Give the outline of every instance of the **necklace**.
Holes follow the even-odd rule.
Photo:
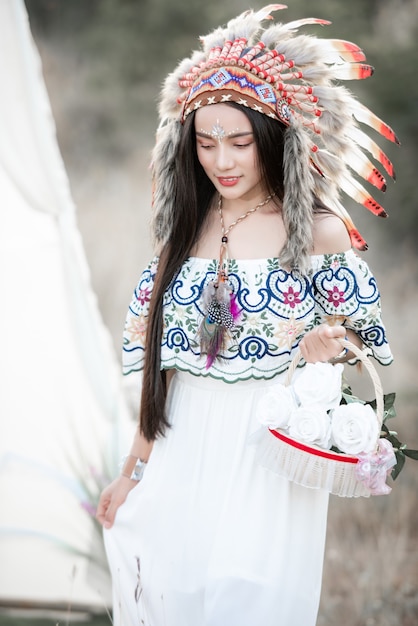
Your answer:
[[[202,294],[203,303],[205,311],[203,320],[199,328],[200,346],[201,354],[207,354],[206,369],[209,369],[215,360],[226,347],[226,340],[234,328],[241,312],[236,301],[236,296],[233,292],[228,279],[229,264],[228,243],[228,235],[234,227],[260,208],[266,205],[275,194],[270,194],[266,199],[240,216],[226,228],[222,208],[222,196],[219,197],[218,206],[218,211],[220,218],[222,234],[219,260],[216,278],[208,283]]]
[[[227,268],[225,266],[228,262],[229,257],[228,256],[227,246],[228,242],[228,235],[233,228],[240,223],[250,215],[256,212],[260,208],[266,205],[272,198],[275,194],[268,194],[267,198],[254,207],[250,209],[245,213],[240,216],[225,229],[224,218],[222,208],[222,196],[219,197],[218,206],[218,211],[220,218],[222,233],[220,255],[219,268],[218,273],[222,269],[227,272]]]

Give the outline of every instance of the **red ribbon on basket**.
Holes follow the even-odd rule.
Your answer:
[[[351,456],[349,455],[333,454],[332,451],[326,450],[322,450],[319,448],[310,446],[301,442],[286,436],[286,435],[274,429],[270,428],[269,430],[275,437],[296,448],[305,452],[327,459],[345,463],[355,464],[359,463],[357,457]]]

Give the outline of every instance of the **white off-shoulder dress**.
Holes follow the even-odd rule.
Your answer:
[[[242,313],[233,336],[221,358],[207,370],[205,357],[200,355],[197,335],[202,316],[202,289],[216,274],[216,262],[194,257],[187,259],[164,297],[164,330],[161,348],[162,368],[175,369],[167,401],[167,415],[172,427],[155,442],[143,480],[130,492],[126,502],[119,508],[113,528],[105,531],[105,543],[113,580],[115,626],[315,626],[320,597],[328,502],[328,492],[298,486],[258,465],[252,436],[260,426],[256,418],[257,403],[270,386],[281,380],[304,333],[321,322],[342,323],[355,330],[381,364],[389,364],[392,358],[381,318],[379,292],[368,265],[351,250],[345,253],[312,256],[312,273],[307,277],[294,276],[281,268],[278,259],[231,261],[230,280]],[[148,307],[159,259],[154,259],[142,274],[128,311],[124,336],[123,357],[124,374],[133,378],[142,369]]]

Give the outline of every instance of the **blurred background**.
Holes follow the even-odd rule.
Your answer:
[[[119,357],[125,313],[139,273],[152,254],[149,241],[150,187],[149,161],[157,122],[158,90],[167,73],[198,44],[198,36],[254,5],[242,0],[36,0],[25,0],[33,35],[42,59],[44,77],[53,109],[59,143],[77,209],[77,219],[101,313]],[[275,15],[278,21],[313,16],[333,21],[320,35],[351,40],[363,47],[369,63],[376,68],[372,79],[349,85],[367,106],[394,128],[402,144],[400,148],[377,139],[396,166],[397,183],[389,181],[387,194],[374,195],[389,213],[389,219],[378,219],[361,207],[345,203],[370,248],[365,254],[381,288],[385,321],[395,357],[395,365],[380,371],[386,391],[397,391],[397,427],[409,446],[418,449],[417,402],[417,336],[416,313],[418,306],[416,239],[418,224],[416,188],[418,153],[418,0],[288,0],[289,9]],[[355,501],[332,498],[323,595],[318,626],[396,626],[418,625],[418,531],[417,508],[418,464],[409,459],[389,498]],[[316,33],[319,27],[305,30]]]

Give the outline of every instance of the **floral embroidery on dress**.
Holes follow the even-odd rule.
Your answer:
[[[207,375],[233,382],[250,378],[271,378],[286,369],[302,336],[313,327],[324,322],[335,324],[342,323],[355,330],[381,363],[388,364],[392,359],[380,313],[380,297],[375,280],[366,263],[352,251],[344,253],[313,256],[311,276],[302,276],[283,270],[278,259],[232,260],[229,269],[229,280],[241,314],[236,328],[219,361],[214,363],[209,370],[205,371],[205,358],[199,353],[198,330],[203,314],[202,292],[209,281],[217,275],[217,261],[192,257],[187,259],[167,290],[163,302],[163,335],[161,351],[162,367],[184,370],[197,375]],[[159,260],[154,258],[140,279],[129,308],[124,334],[123,357],[124,373],[142,369],[148,307]]]
[[[289,305],[293,309],[296,305],[301,303],[301,302],[300,298],[299,300],[300,292],[296,291],[295,292],[293,288],[290,284],[288,291],[284,293],[285,303]]]
[[[345,302],[344,293],[344,292],[339,290],[339,289],[335,284],[332,290],[328,290],[328,301],[332,303],[335,307],[338,307],[341,303]]]
[[[297,322],[292,315],[288,320],[279,322],[278,321],[276,333],[274,335],[277,340],[279,346],[283,346],[290,350],[295,341],[295,338],[301,335],[303,331],[305,326],[302,322]]]
[[[145,342],[147,323],[147,319],[142,312],[138,317],[131,317],[127,323],[125,331],[127,335],[129,335],[131,342],[138,342],[141,346],[145,346]]]
[[[139,302],[142,306],[146,303],[150,301],[151,297],[151,290],[148,288],[144,288],[146,289],[141,289],[138,291],[137,298]]]

